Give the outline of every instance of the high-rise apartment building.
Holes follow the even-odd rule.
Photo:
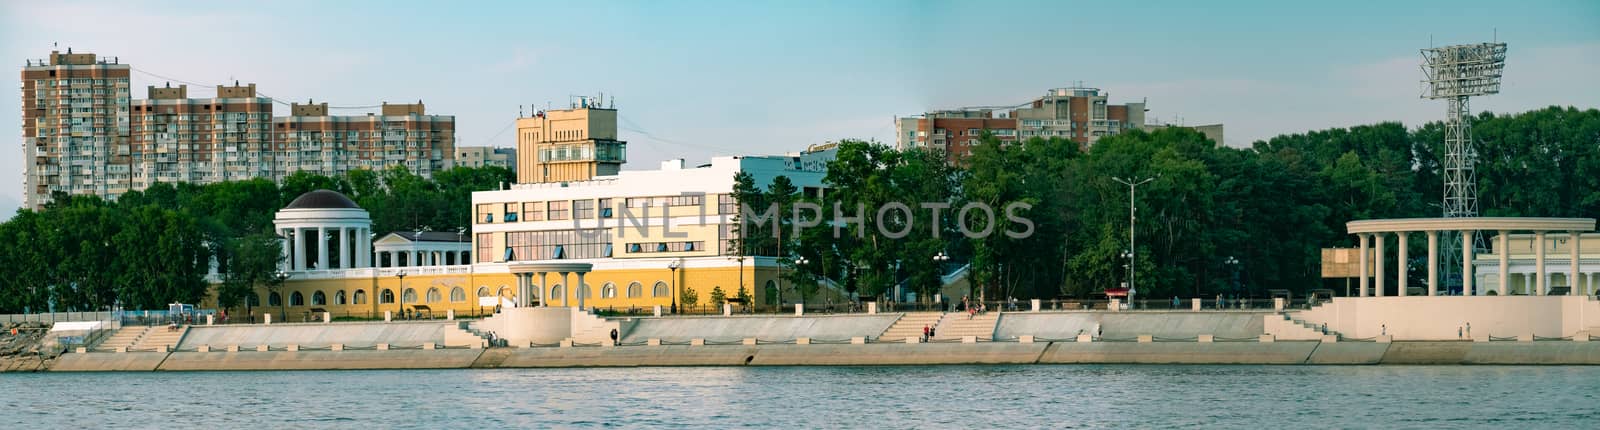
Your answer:
[[[129,144],[132,189],[142,189],[159,182],[170,183],[182,182],[205,183],[273,176],[270,167],[272,156],[270,129],[273,102],[269,98],[257,97],[254,84],[242,86],[236,84],[232,86],[217,86],[215,98],[189,98],[187,85],[147,88],[147,99],[131,101]]]
[[[54,190],[75,194],[92,194],[115,197],[129,188],[129,150],[126,138],[129,131],[130,67],[113,59],[98,58],[92,53],[72,53],[70,49],[65,54],[53,50],[48,59],[28,60],[21,73],[21,95],[24,165],[24,207],[40,207]]]
[[[896,148],[930,147],[945,150],[953,161],[966,155],[984,131],[991,133],[1003,141],[1037,137],[1070,139],[1086,148],[1103,136],[1112,135],[1131,129],[1143,129],[1145,120],[1145,103],[1108,104],[1108,95],[1097,88],[1052,88],[1045,95],[1024,104],[1013,106],[973,108],[929,112],[919,116],[896,118]]]
[[[426,115],[424,104],[420,101],[414,104],[383,104],[380,113],[357,116],[330,116],[328,103],[310,103],[305,104],[291,103],[290,116],[272,118],[277,158],[272,168],[274,176],[279,178],[301,171],[333,176],[355,169],[381,170],[393,165],[403,165],[414,173],[424,176],[453,166],[455,124],[453,115]]]
[[[617,125],[617,109],[603,108],[586,98],[581,98],[568,109],[541,111],[530,117],[516,119],[518,183],[564,182],[589,180],[597,176],[615,176],[626,159],[626,142],[618,140]]]
[[[506,148],[475,146],[462,146],[456,148],[456,153],[454,158],[456,167],[470,167],[499,166],[516,171],[516,150],[512,148]]]
[[[57,191],[112,199],[159,182],[208,183],[255,178],[279,180],[300,170],[337,177],[352,169],[382,169],[399,164],[424,177],[454,165],[455,125],[453,116],[427,115],[421,100],[414,104],[383,104],[379,113],[353,116],[331,116],[328,104],[291,104],[289,116],[273,118],[273,100],[258,94],[255,85],[218,86],[213,98],[191,98],[187,85],[147,87],[146,99],[130,99],[130,66],[89,53],[68,53],[52,52],[48,59],[28,60],[21,73],[24,162],[24,207],[39,208]]]

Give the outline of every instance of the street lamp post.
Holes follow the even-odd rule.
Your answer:
[[[795,269],[798,274],[801,265],[809,263],[809,260],[802,256],[794,260],[796,267]],[[801,303],[804,304],[805,296],[804,294],[800,294]],[[798,288],[796,292],[799,292]]]
[[[678,313],[677,299],[678,299],[677,279],[676,272],[680,267],[680,261],[674,260],[669,265],[672,275],[672,288],[671,309],[671,313],[675,315]]]
[[[400,303],[403,296],[404,288],[403,280],[407,276],[406,271],[402,270],[396,273],[398,280],[398,285],[395,294],[395,299],[396,303]],[[404,309],[402,303],[399,308],[402,312]],[[378,301],[381,302],[381,294]],[[403,311],[402,316],[403,318]]]
[[[942,287],[942,280],[944,265],[950,260],[950,256],[941,251],[934,256],[932,258],[936,265],[937,271],[941,276],[940,285]],[[940,304],[934,303],[937,307]]]
[[[1240,293],[1240,287],[1238,269],[1239,262],[1234,256],[1229,256],[1224,260],[1224,264],[1229,268],[1231,280],[1231,287],[1236,293]]]
[[[1130,221],[1129,230],[1130,239],[1128,255],[1129,263],[1129,276],[1128,280],[1130,292],[1135,288],[1134,276],[1136,264],[1136,251],[1137,253],[1135,232],[1136,220],[1136,208],[1135,191],[1136,187],[1153,181],[1156,178],[1132,179],[1126,179],[1118,177],[1113,177],[1112,179],[1129,187],[1130,206],[1129,217]]]
[[[281,318],[283,321],[287,321],[287,296],[283,287],[288,275],[284,271],[280,270],[274,273],[274,280],[280,293],[280,302]]]

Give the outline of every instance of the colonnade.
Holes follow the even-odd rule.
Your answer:
[[[573,285],[579,286],[576,290],[582,292],[582,286],[586,285],[585,275],[592,270],[592,265],[584,263],[543,263],[541,264],[531,264],[513,265],[510,269],[517,279],[517,295],[516,302],[518,306],[530,306],[535,298],[539,299],[541,307],[549,307],[559,297],[561,307],[571,306],[569,299],[574,293]],[[548,282],[549,273],[556,273],[560,275],[559,294],[555,293]],[[586,295],[577,292],[577,306],[580,310],[586,308],[585,301]],[[569,274],[576,274],[577,283],[572,285],[569,281]],[[540,279],[536,285],[533,280],[535,275]]]
[[[379,251],[375,252],[380,267],[402,267],[425,266],[456,265],[465,265],[470,264],[470,251],[432,250],[406,250],[404,251]]]
[[[318,226],[316,227],[296,227],[280,228],[278,233],[287,242],[283,249],[285,270],[292,271],[344,269],[372,267],[370,227],[352,226]],[[330,239],[338,238],[337,259],[330,259]],[[307,239],[315,236],[316,246],[314,261],[310,257],[311,251],[307,250]]]
[[[1565,218],[1425,218],[1414,219],[1353,221],[1348,224],[1350,233],[1358,236],[1359,270],[1359,297],[1382,296],[1386,290],[1385,249],[1388,236],[1395,235],[1400,265],[1396,279],[1398,296],[1408,296],[1408,240],[1412,233],[1425,233],[1427,237],[1427,277],[1426,296],[1438,296],[1438,238],[1441,232],[1458,232],[1464,239],[1461,244],[1463,294],[1473,294],[1476,276],[1472,235],[1479,232],[1497,232],[1498,281],[1494,288],[1498,295],[1509,295],[1510,266],[1508,236],[1513,231],[1533,231],[1534,266],[1532,294],[1547,295],[1550,290],[1546,251],[1549,245],[1547,232],[1555,231],[1570,242],[1567,277],[1570,295],[1587,294],[1600,279],[1595,272],[1583,273],[1580,254],[1582,233],[1593,230],[1595,221],[1591,219]],[[1579,289],[1578,279],[1588,279],[1587,288]]]

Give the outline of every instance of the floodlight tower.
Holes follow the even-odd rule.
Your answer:
[[[1422,69],[1425,75],[1423,98],[1447,100],[1445,127],[1444,156],[1442,161],[1444,189],[1442,210],[1444,217],[1474,217],[1478,215],[1475,169],[1476,152],[1472,145],[1469,97],[1497,94],[1500,87],[1507,45],[1503,43],[1481,43],[1422,49],[1423,62]],[[1445,261],[1453,267],[1460,263],[1449,256],[1457,257],[1463,240],[1472,241],[1474,248],[1481,249],[1483,244],[1474,237],[1457,237],[1453,234],[1447,234],[1444,239]],[[1471,291],[1463,291],[1463,295],[1471,295]]]

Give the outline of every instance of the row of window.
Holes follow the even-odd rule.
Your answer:
[[[358,288],[347,301],[345,290],[336,291],[331,304],[323,291],[315,291],[311,294],[309,304],[305,295],[298,291],[290,293],[288,306],[362,305],[368,303],[367,292]],[[620,291],[614,283],[607,282],[601,288],[600,298],[617,298],[620,293],[625,293],[627,298],[644,298],[644,287],[642,283],[635,281],[629,284],[625,291]],[[666,298],[670,296],[670,288],[667,282],[658,280],[651,289],[650,298]],[[403,304],[412,304],[419,303],[416,290],[408,287],[403,290],[398,301]],[[450,290],[449,303],[467,303],[467,295],[462,287],[457,286]],[[444,303],[440,290],[436,288],[430,288],[424,297],[423,304]],[[385,288],[380,293],[380,304],[395,304],[395,297],[393,290]],[[559,301],[566,293],[564,286],[558,284],[551,286],[549,298]],[[270,292],[268,296],[268,306],[283,306],[282,299],[278,292]],[[495,294],[502,297],[513,297],[515,291],[503,284]],[[593,298],[593,291],[586,285],[576,291],[577,297]],[[476,297],[491,297],[490,287],[485,285],[478,287]],[[261,306],[260,300],[253,294],[247,298],[251,306]]]
[[[511,232],[506,234],[506,243],[505,261],[526,261],[535,260],[612,258],[611,234],[607,229],[595,234],[581,234],[573,230],[554,230],[550,231]]]
[[[672,252],[691,252],[704,250],[705,246],[703,241],[688,241],[684,242],[658,242],[636,243],[628,244],[628,253],[649,253]]]

